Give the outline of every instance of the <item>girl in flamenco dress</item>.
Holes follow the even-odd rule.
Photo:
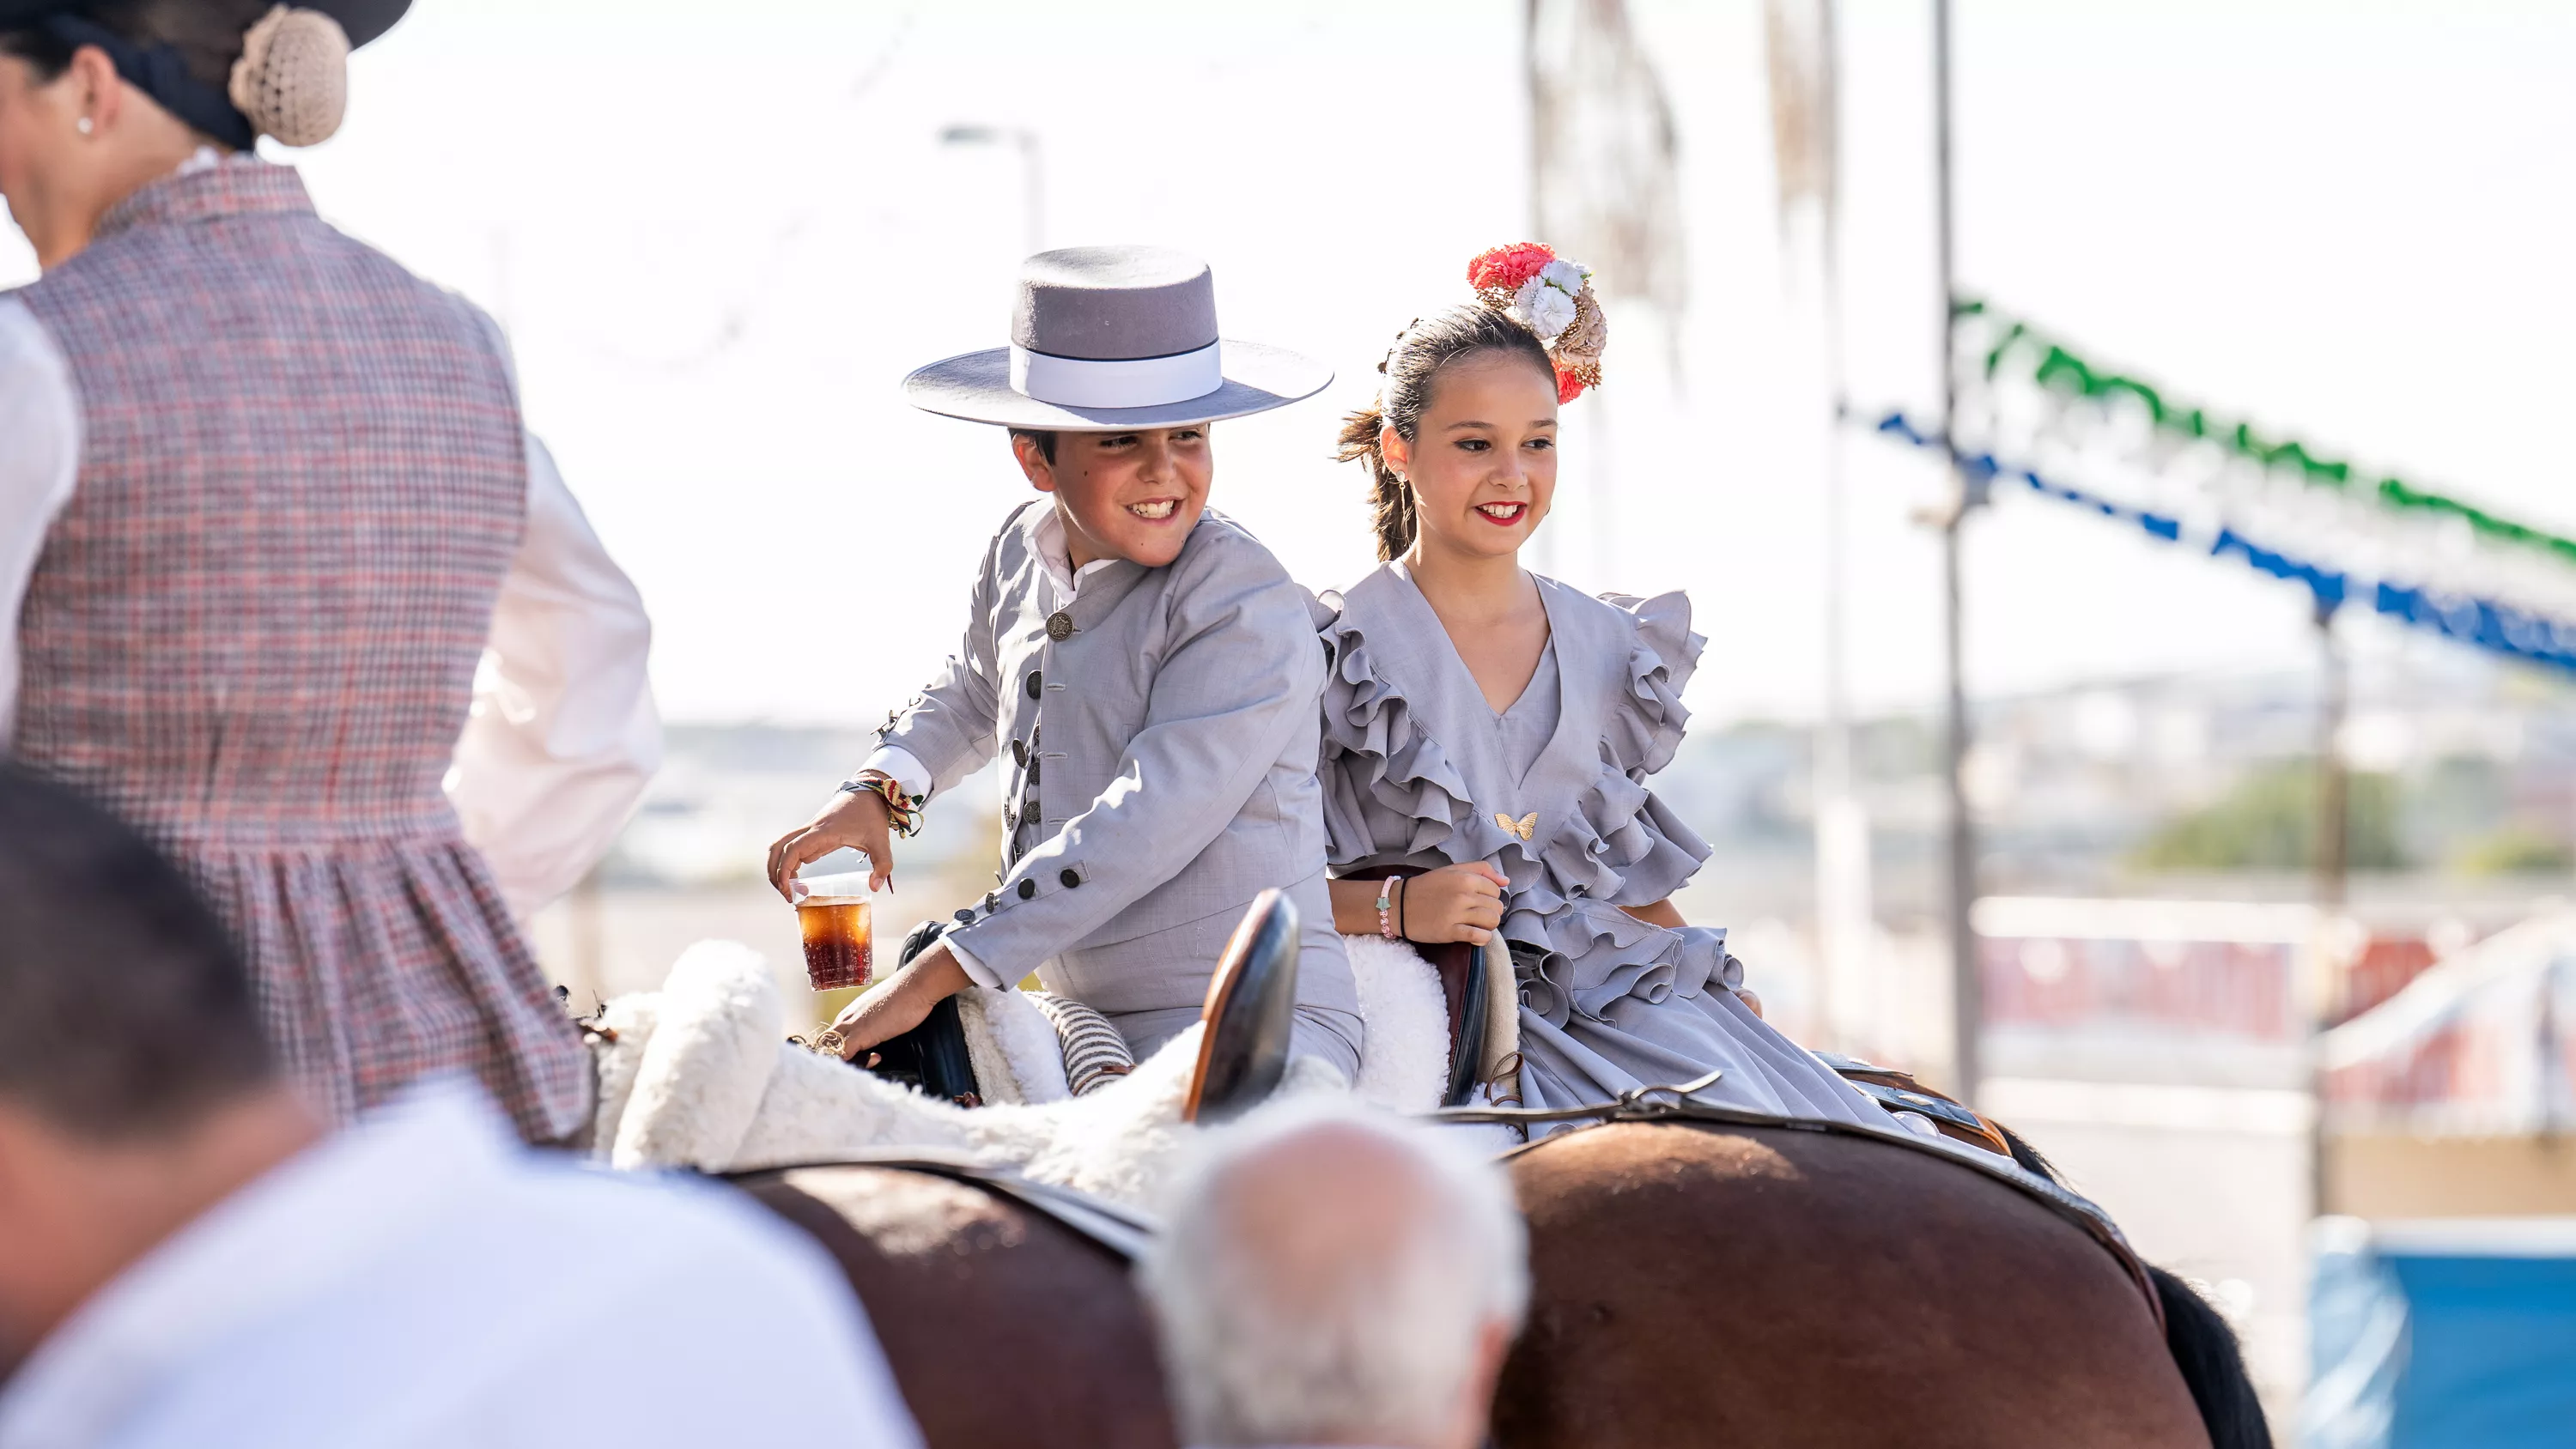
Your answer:
[[[1710,851],[1643,783],[1673,758],[1688,716],[1679,699],[1703,648],[1684,595],[1591,597],[1523,567],[1519,554],[1548,514],[1556,481],[1558,409],[1597,381],[1606,328],[1586,271],[1534,243],[1488,251],[1469,267],[1478,302],[1409,325],[1387,355],[1379,404],[1346,420],[1339,458],[1364,463],[1372,479],[1380,567],[1325,605],[1338,611],[1322,631],[1333,660],[1325,691],[1321,770],[1338,929],[1422,943],[1506,939],[1520,992],[1518,1095],[1533,1109],[1604,1103],[1633,1088],[1721,1074],[1696,1096],[1728,1107],[1894,1128],[1880,1108],[1760,1018],[1720,929],[1687,924],[1670,901]]]

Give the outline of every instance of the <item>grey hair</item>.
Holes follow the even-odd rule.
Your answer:
[[[1529,1301],[1525,1230],[1504,1172],[1452,1136],[1396,1120],[1336,1097],[1304,1097],[1276,1104],[1209,1135],[1175,1174],[1166,1203],[1167,1229],[1138,1271],[1157,1323],[1184,1442],[1210,1446],[1342,1442],[1424,1443],[1446,1429],[1477,1366],[1477,1342],[1488,1328],[1516,1331]],[[1366,1203],[1371,1181],[1386,1189]]]

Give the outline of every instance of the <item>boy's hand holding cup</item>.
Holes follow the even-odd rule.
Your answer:
[[[881,891],[892,887],[892,815],[884,799],[870,791],[844,789],[822,808],[810,822],[775,841],[769,851],[767,874],[775,889],[792,904],[799,899],[795,879],[798,869],[839,849],[851,848],[866,856],[870,864],[869,889]]]

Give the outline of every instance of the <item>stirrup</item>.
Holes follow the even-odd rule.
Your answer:
[[[1227,945],[1210,985],[1203,1009],[1201,1045],[1183,1111],[1183,1120],[1213,1124],[1239,1117],[1268,1097],[1285,1076],[1292,1038],[1301,940],[1297,911],[1280,890],[1268,888],[1257,897]]]

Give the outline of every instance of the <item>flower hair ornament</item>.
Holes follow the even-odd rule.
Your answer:
[[[1591,270],[1558,255],[1544,243],[1526,242],[1496,247],[1476,256],[1468,266],[1468,280],[1481,303],[1512,318],[1533,333],[1548,351],[1555,365],[1560,403],[1571,402],[1585,390],[1601,384],[1600,358],[1607,341],[1606,319],[1593,288]]]

